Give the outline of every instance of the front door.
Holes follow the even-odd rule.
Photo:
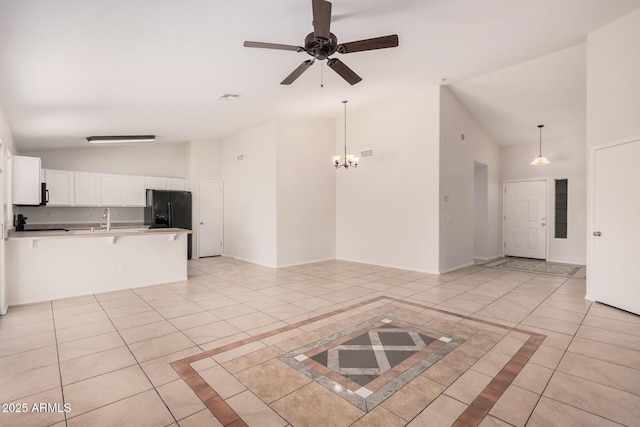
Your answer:
[[[222,183],[217,181],[211,181],[201,180],[198,184],[198,233],[197,237],[198,245],[198,257],[204,257],[217,256],[222,254],[223,244],[223,196]]]
[[[596,300],[640,315],[640,267],[638,246],[640,242],[640,194],[636,186],[640,183],[640,169],[637,164],[640,159],[640,140],[595,150],[594,187],[594,230],[592,230],[593,248],[593,258],[594,295]]]
[[[546,259],[546,216],[547,184],[546,180],[536,180],[532,181],[505,182],[505,214],[504,218],[505,224],[505,256],[511,256],[542,259]]]

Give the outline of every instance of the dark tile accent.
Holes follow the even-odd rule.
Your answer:
[[[227,426],[241,419],[237,414],[222,398],[218,396],[218,397],[208,400],[204,402],[207,407],[223,426]]]
[[[201,401],[205,402],[211,399],[218,397],[218,394],[199,376],[185,380],[187,384],[195,393],[199,397]]]
[[[405,360],[417,353],[414,351],[407,351],[389,350],[385,350],[385,353],[390,364],[392,368],[398,365]]]
[[[378,332],[378,335],[383,346],[389,346],[393,345],[398,346],[411,346],[415,345],[413,340],[408,333],[404,332],[403,333],[397,332]]]
[[[378,368],[378,363],[373,350],[338,350],[339,362],[339,366],[342,368]]]
[[[368,345],[368,346],[372,345],[370,338],[368,334],[363,334],[358,336],[343,343],[345,345]]]
[[[311,357],[311,358],[320,364],[326,367],[328,362],[327,361],[328,355],[328,351],[324,351],[320,353]]]

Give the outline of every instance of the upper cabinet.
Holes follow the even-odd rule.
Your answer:
[[[145,183],[146,189],[173,190],[179,190],[183,191],[187,189],[187,180],[185,179],[174,178],[156,177],[145,177]]]
[[[36,157],[16,156],[11,157],[12,177],[12,203],[18,205],[39,205],[41,202],[41,159]]]
[[[105,174],[101,174],[101,206],[110,207],[146,207],[145,177],[139,176],[111,175]]]
[[[170,190],[179,190],[183,191],[187,189],[186,186],[186,180],[184,179],[167,178],[167,189]]]
[[[13,180],[13,204],[26,205],[39,205],[41,198],[41,182],[46,182],[48,196],[47,201],[48,206],[109,207],[146,207],[146,189],[179,190],[183,191],[187,189],[187,179],[137,176],[126,175],[104,174],[47,169],[41,170],[40,158],[20,156],[12,156]]]
[[[100,174],[100,183],[101,195],[100,200],[101,206],[123,206],[124,202],[124,176],[118,175],[114,175]]]
[[[75,172],[75,206],[100,206],[101,204],[100,174],[83,172]]]
[[[47,205],[50,206],[73,206],[75,197],[74,172],[70,171],[44,169],[44,182],[46,182],[47,190],[49,195]]]
[[[138,207],[142,207],[146,206],[146,196],[145,177],[139,176],[124,176],[124,206]]]
[[[166,190],[167,188],[167,178],[159,177],[145,177],[145,185],[146,189],[155,189]]]

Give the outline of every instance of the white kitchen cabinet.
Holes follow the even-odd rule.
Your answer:
[[[124,206],[138,207],[142,207],[146,206],[146,194],[145,177],[141,176],[124,176]]]
[[[73,206],[75,197],[74,178],[74,172],[70,171],[44,169],[44,180],[46,183],[48,194],[47,206]]]
[[[124,176],[117,175],[100,174],[100,202],[101,206],[114,207],[124,205]]]
[[[100,197],[101,193],[100,188],[100,174],[83,172],[75,172],[75,206],[100,206],[101,202]]]
[[[166,178],[167,184],[167,189],[170,190],[182,190],[182,191],[186,190],[186,179],[184,179]]]
[[[39,205],[41,201],[41,159],[36,157],[16,156],[11,157],[12,167],[12,203],[18,205]]]
[[[145,177],[145,183],[146,189],[157,189],[166,190],[167,188],[167,178],[159,177]]]

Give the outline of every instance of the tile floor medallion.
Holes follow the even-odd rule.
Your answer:
[[[454,349],[465,340],[408,322],[379,316],[368,321],[322,339],[283,355],[278,358],[354,405],[363,411],[368,412]]]
[[[479,265],[484,267],[497,268],[516,271],[523,271],[532,273],[556,275],[568,277],[571,277],[583,268],[583,266],[578,265],[555,263],[551,263],[544,260],[528,259],[524,258],[506,257],[484,263]]]
[[[233,400],[225,397],[230,386],[254,394],[262,403],[262,418],[268,412],[275,425],[286,426],[351,425],[357,421],[363,425],[379,425],[381,416],[391,417],[397,425],[428,423],[429,411],[423,410],[426,406],[438,408],[438,399],[455,399],[460,402],[449,425],[477,427],[489,413],[545,339],[545,335],[391,297],[381,296],[237,341],[171,363],[173,368],[223,426],[256,425],[237,412]],[[212,359],[220,365],[218,375],[205,374],[197,365]],[[492,360],[497,358],[504,360],[497,367]]]

